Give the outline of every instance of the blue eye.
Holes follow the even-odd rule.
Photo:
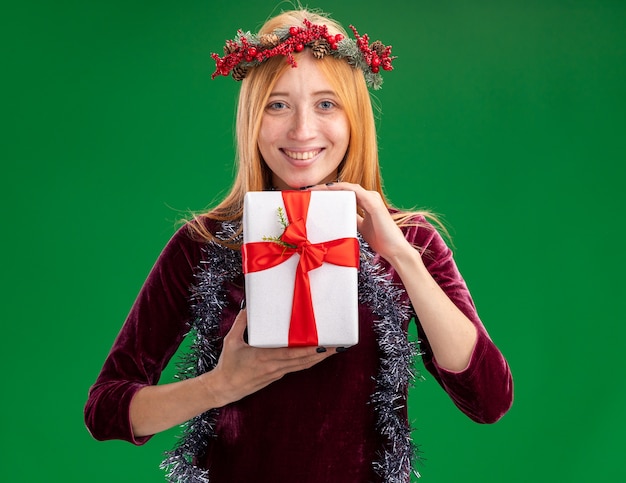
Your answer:
[[[268,109],[275,110],[280,110],[285,108],[286,106],[287,105],[283,102],[278,101],[274,102],[273,102],[268,105]]]
[[[331,109],[336,105],[331,101],[321,101],[319,105],[321,109],[327,110]]]

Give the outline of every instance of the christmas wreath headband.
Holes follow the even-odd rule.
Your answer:
[[[326,25],[318,25],[303,19],[304,27],[295,26],[277,29],[270,33],[257,35],[239,30],[237,38],[226,41],[223,58],[214,53],[210,55],[216,61],[216,69],[211,78],[213,79],[219,75],[227,76],[231,74],[236,81],[244,79],[249,69],[258,65],[270,58],[280,55],[285,56],[288,63],[293,67],[297,66],[293,53],[303,51],[305,47],[309,47],[316,58],[320,59],[327,55],[347,60],[349,64],[364,71],[366,84],[373,89],[379,89],[382,84],[381,70],[393,70],[392,61],[397,57],[391,56],[391,46],[386,46],[379,41],[369,44],[369,38],[367,34],[361,36],[351,24],[350,28],[355,35],[355,40],[346,38],[341,34],[330,34]]]

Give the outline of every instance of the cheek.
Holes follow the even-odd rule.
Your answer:
[[[268,146],[275,142],[278,136],[279,130],[276,124],[270,120],[264,119],[261,123],[257,142],[259,146]]]
[[[346,114],[342,113],[341,115],[336,117],[333,124],[334,124],[333,130],[336,134],[337,138],[343,141],[347,142],[350,137],[350,123]]]
[[[350,127],[346,119],[340,126],[338,126],[336,131],[337,135],[337,141],[336,139],[337,144],[342,145],[347,150],[349,145],[350,137]]]
[[[346,147],[347,148],[349,144],[351,136],[350,127],[346,125],[345,130],[345,135],[344,139]]]
[[[268,149],[268,146],[270,142],[270,137],[266,127],[264,127],[262,123],[259,133],[257,143],[257,145],[262,154]]]

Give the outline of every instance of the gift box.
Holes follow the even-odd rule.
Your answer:
[[[358,343],[358,273],[359,247],[356,235],[356,195],[350,191],[267,191],[247,193],[244,199],[243,228],[244,243],[242,249],[248,323],[248,344],[259,347],[324,346],[350,346]]]

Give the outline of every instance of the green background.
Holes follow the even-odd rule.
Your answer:
[[[484,322],[513,367],[516,396],[512,410],[495,426],[477,425],[460,414],[430,376],[411,391],[411,412],[426,461],[420,468],[424,482],[626,481],[625,394],[623,378],[625,267],[622,235],[626,150],[626,2],[615,0],[340,1],[321,0],[313,5],[393,46],[398,59],[376,96],[380,105],[379,133],[386,190],[395,205],[426,207],[443,214],[452,229],[457,261],[469,284]],[[161,453],[174,444],[177,430],[162,433],[141,449],[122,442],[95,442],[84,428],[82,414],[85,397],[151,265],[174,230],[176,222],[190,210],[200,210],[222,197],[232,178],[234,108],[238,84],[224,78],[210,82],[211,57],[240,28],[256,30],[277,5],[267,1],[59,1],[4,1],[0,23],[2,69],[0,155],[2,159],[2,338],[3,406],[1,427],[2,481],[162,481]]]

